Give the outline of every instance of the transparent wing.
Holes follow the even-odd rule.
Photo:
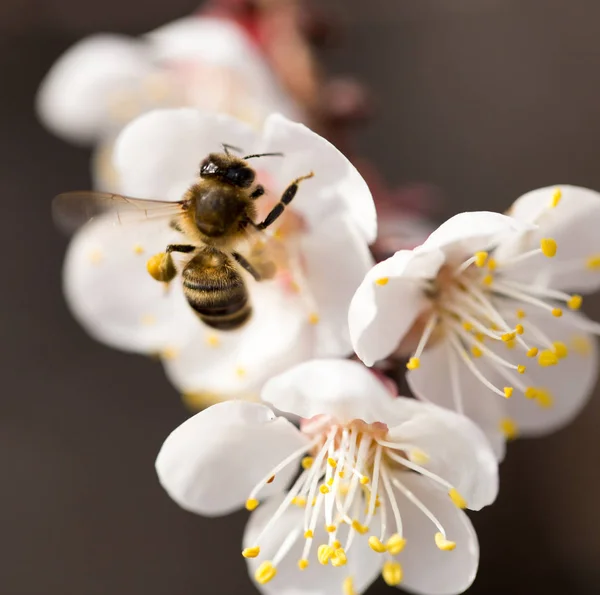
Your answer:
[[[54,220],[58,227],[68,233],[72,233],[89,221],[98,216],[106,216],[113,220],[114,225],[119,225],[163,218],[167,220],[176,220],[178,215],[182,213],[183,202],[172,202],[131,198],[116,194],[90,191],[76,191],[61,194],[55,197],[52,206]]]

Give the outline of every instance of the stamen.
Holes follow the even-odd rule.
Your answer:
[[[440,550],[445,551],[451,551],[455,549],[456,543],[452,541],[447,540],[444,535],[440,532],[435,534],[435,541],[436,545]]]
[[[556,208],[560,202],[560,201],[562,197],[562,191],[558,188],[557,188],[554,193],[551,200],[550,207],[552,208]]]
[[[500,421],[500,429],[503,434],[507,440],[512,440],[516,438],[518,434],[518,431],[516,423],[512,418],[505,418]]]
[[[425,468],[416,464],[402,456],[395,453],[387,451],[386,455],[393,460],[410,469],[438,483],[446,488],[450,491],[454,490],[454,487],[447,481]],[[396,446],[392,444],[394,443],[380,442],[379,443],[385,446],[390,444],[389,448],[393,449]],[[382,477],[386,477],[383,473],[385,467],[382,467]],[[397,532],[401,533],[403,532],[399,531]]]
[[[368,543],[372,550],[376,552],[377,553],[385,553],[387,550],[387,546],[382,543],[380,539],[375,536],[370,536],[368,540]]]
[[[448,361],[452,396],[456,411],[460,414],[464,414],[462,394],[460,387],[460,380],[458,368],[458,362],[456,358],[456,355],[450,344],[447,344],[446,348],[448,355]]]
[[[403,531],[402,519],[395,496],[394,495],[392,486],[393,478],[390,480],[386,467],[382,465],[381,474],[384,486],[392,511],[396,525],[396,529],[395,533],[402,535]]]
[[[277,570],[274,566],[271,561],[264,561],[258,568],[255,573],[255,578],[256,582],[262,585],[267,583],[273,579],[277,575]]]
[[[242,556],[246,558],[256,558],[260,553],[260,547],[256,546],[252,547],[246,548],[242,551]]]
[[[438,317],[437,313],[433,313],[429,318],[426,324],[413,357],[412,356],[407,364],[407,369],[412,370],[417,369],[420,364],[420,357],[428,342],[438,322]]]
[[[396,561],[389,560],[384,563],[382,571],[382,576],[384,580],[388,586],[396,586],[401,583],[403,576],[402,569],[400,563]]]
[[[354,577],[350,576],[343,580],[342,587],[343,595],[357,595],[356,590],[355,592],[353,578]]]
[[[543,238],[540,242],[540,248],[545,257],[551,258],[555,256],[557,251],[557,245],[555,240],[551,238]]]
[[[406,539],[402,538],[399,534],[395,533],[387,541],[385,545],[388,552],[392,555],[396,555],[402,552],[406,544]]]

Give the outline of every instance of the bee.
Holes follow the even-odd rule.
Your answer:
[[[232,330],[240,327],[249,320],[252,311],[247,288],[240,269],[247,271],[257,282],[272,275],[268,267],[256,267],[237,251],[238,245],[249,233],[262,232],[275,222],[294,198],[302,181],[313,177],[313,172],[293,180],[262,222],[256,222],[257,211],[255,201],[265,194],[264,186],[256,183],[256,172],[246,162],[250,159],[269,156],[284,156],[280,153],[263,153],[240,157],[231,153],[229,149],[240,150],[228,145],[223,145],[224,152],[210,154],[200,163],[199,176],[178,202],[139,199],[102,192],[69,192],[58,195],[53,201],[53,213],[59,226],[72,231],[99,215],[114,216],[117,225],[132,221],[166,219],[170,226],[185,235],[186,243],[166,245],[165,251],[150,258],[147,264],[148,272],[158,281],[169,283],[179,274],[171,254],[180,253],[191,256],[180,272],[184,294],[190,306],[205,324],[219,330]]]

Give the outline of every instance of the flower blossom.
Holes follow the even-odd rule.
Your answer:
[[[189,17],[174,21],[137,39],[115,34],[98,34],[84,39],[73,46],[56,62],[40,86],[37,99],[37,111],[42,122],[55,134],[77,144],[97,145],[94,166],[96,185],[101,188],[120,192],[119,182],[112,165],[113,142],[119,131],[137,116],[152,109],[188,106],[219,113],[226,113],[260,128],[267,115],[276,111],[298,120],[301,112],[280,86],[260,52],[241,27],[226,19],[209,17]]]
[[[282,152],[284,156],[266,156],[249,161],[268,193],[256,201],[264,216],[294,179],[314,171],[314,177],[301,182],[296,196],[275,224],[249,239],[245,254],[264,249],[277,267],[274,279],[257,282],[243,270],[254,314],[239,330],[215,331],[200,321],[184,298],[180,277],[171,282],[167,289],[148,275],[146,262],[170,243],[185,244],[185,236],[168,226],[168,221],[151,219],[114,225],[114,217],[100,216],[81,229],[69,247],[64,268],[64,289],[68,303],[79,321],[93,337],[118,349],[161,356],[171,382],[197,404],[235,397],[255,398],[265,380],[294,364],[315,357],[344,357],[352,353],[346,314],[352,295],[373,263],[368,246],[376,236],[376,213],[368,187],[351,163],[331,144],[302,125],[276,115],[269,117],[260,133],[229,117],[202,114],[193,108],[175,110],[159,110],[140,117],[124,130],[116,145],[115,158],[124,193],[129,196],[177,201],[197,178],[201,161],[210,153],[223,151],[223,142],[241,148],[246,154]]]
[[[583,302],[580,293],[600,288],[600,238],[596,231],[600,218],[600,194],[581,188],[565,186],[535,190],[518,199],[507,216],[489,212],[462,213],[445,222],[420,246],[411,251],[403,250],[375,266],[366,276],[353,299],[349,313],[350,332],[357,355],[368,365],[392,354],[409,356],[407,379],[416,396],[471,416],[488,434],[499,457],[503,456],[504,438],[547,433],[568,423],[583,407],[597,378],[596,342],[593,336],[600,328],[577,311]]]
[[[277,410],[302,417],[300,430],[263,404],[234,401],[215,405],[187,420],[167,438],[155,462],[159,480],[170,496],[184,509],[207,516],[224,515],[244,506],[252,512],[244,534],[242,555],[248,560],[249,570],[261,592],[270,595],[354,595],[364,592],[381,572],[385,583],[429,595],[461,594],[472,583],[477,571],[479,554],[476,533],[462,508],[479,509],[493,502],[498,489],[497,463],[483,432],[464,416],[417,400],[393,396],[377,377],[358,362],[343,360],[313,360],[301,364],[268,381],[261,396]]]

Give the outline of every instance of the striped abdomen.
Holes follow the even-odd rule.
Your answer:
[[[219,330],[231,330],[242,326],[249,318],[251,314],[251,308],[245,284],[239,272],[232,264],[227,255],[220,251],[212,248],[204,248],[187,264],[182,273],[184,294],[190,305],[205,324]]]

